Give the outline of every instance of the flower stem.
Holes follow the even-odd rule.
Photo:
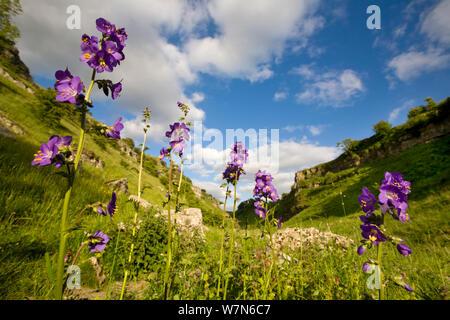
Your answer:
[[[223,260],[223,252],[225,233],[225,227],[226,207],[226,203],[228,198],[229,186],[228,184],[227,186],[226,194],[225,198],[223,210],[224,211],[223,216],[222,225],[222,234],[221,245],[219,263],[219,276],[217,288],[217,296],[219,296],[220,289],[221,283],[221,279],[222,279],[221,275]]]
[[[60,240],[58,257],[57,264],[57,276],[55,290],[55,299],[62,300],[63,292],[64,264],[65,248],[67,236],[68,236],[66,228],[68,215],[69,204],[74,182],[74,179],[77,171],[81,156],[85,138],[85,133],[86,107],[82,106],[81,114],[80,135],[77,152],[75,158],[74,169],[72,173],[69,177],[69,186],[64,198],[63,210],[60,227]],[[89,88],[85,97],[85,101],[88,102],[94,84],[96,72],[94,68]]]
[[[171,261],[171,253],[172,255],[171,248],[172,228],[170,203],[171,197],[172,174],[173,165],[172,154],[170,154],[170,162],[169,175],[168,198],[168,232],[167,255],[167,260],[164,278],[164,299],[166,300],[168,299],[169,289],[168,283],[169,277],[169,273]]]
[[[382,244],[380,241],[377,246],[377,254],[379,273],[378,271],[379,277],[379,286],[380,284],[379,293],[379,300],[384,300],[384,292],[383,275],[381,270],[382,254],[382,247],[381,249]]]
[[[224,290],[224,294],[223,299],[226,300],[227,290],[229,279],[229,273],[231,265],[232,257],[232,252],[234,244],[235,222],[235,218],[236,204],[237,200],[236,199],[237,181],[238,175],[238,170],[236,173],[234,184],[234,192],[233,213],[232,226],[231,235],[231,239],[229,251],[229,255],[227,271],[226,280]]]
[[[134,248],[134,240],[136,233],[136,228],[139,208],[141,195],[141,183],[143,167],[144,154],[147,134],[147,131],[144,131],[144,138],[141,151],[139,171],[138,180],[138,199],[134,217],[134,222],[132,234],[132,242],[130,247],[130,251],[128,259],[129,268],[125,270],[123,282],[121,291],[120,300],[123,300],[127,279],[128,278],[130,265]]]

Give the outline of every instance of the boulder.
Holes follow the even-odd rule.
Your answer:
[[[106,181],[106,185],[110,186],[113,190],[118,192],[119,193],[123,193],[128,194],[128,180],[127,178],[123,178],[121,179],[115,180],[107,182]]]
[[[176,217],[176,221],[177,225],[182,231],[186,231],[191,235],[194,231],[198,231],[199,235],[204,239],[204,229],[201,209],[197,208],[187,208],[177,213]],[[175,216],[175,210],[171,209],[171,221],[174,222]],[[161,214],[166,218],[168,214],[168,211],[164,210]],[[159,217],[159,214],[155,215]]]
[[[87,163],[88,163],[97,168],[102,169],[104,168],[105,164],[103,160],[99,157],[98,157],[92,152],[85,149],[86,150],[83,150],[81,157],[81,161]]]
[[[151,208],[153,205],[141,197],[139,200],[139,206],[145,209]],[[128,199],[129,200],[130,200],[137,203],[138,201],[138,196],[136,195],[130,195]]]

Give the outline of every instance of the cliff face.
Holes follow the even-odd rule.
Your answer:
[[[450,98],[440,103],[443,111],[439,116],[434,115],[428,119],[406,129],[399,130],[390,138],[386,141],[382,142],[378,142],[379,138],[376,135],[361,141],[360,144],[371,146],[358,152],[346,152],[334,160],[314,167],[297,172],[295,176],[295,182],[291,189],[291,193],[297,194],[303,188],[314,188],[326,183],[326,179],[312,179],[318,177],[325,177],[328,172],[335,173],[392,156],[415,146],[433,141],[450,134],[450,117],[448,110],[450,107]],[[347,177],[345,173],[340,175],[340,179]]]

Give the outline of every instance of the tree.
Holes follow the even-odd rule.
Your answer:
[[[14,42],[14,40],[20,36],[19,30],[12,21],[12,17],[18,15],[22,13],[22,9],[20,4],[20,0],[0,0],[0,37],[10,41]]]
[[[357,140],[353,140],[349,138],[347,138],[337,143],[337,147],[342,149],[346,152],[351,151],[358,145],[359,141]]]
[[[377,135],[386,136],[390,133],[392,129],[392,125],[387,121],[381,120],[383,121],[380,121],[376,124],[373,126],[373,130]]]

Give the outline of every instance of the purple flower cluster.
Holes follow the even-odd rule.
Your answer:
[[[80,57],[80,61],[84,62],[90,67],[96,70],[96,72],[100,73],[104,71],[112,72],[115,67],[120,64],[120,61],[123,61],[125,57],[123,53],[123,50],[126,45],[125,42],[127,38],[127,34],[124,28],[119,28],[102,18],[96,20],[97,31],[102,32],[103,36],[101,40],[94,36],[83,35],[81,47],[82,54]]]
[[[186,141],[189,141],[190,137],[189,133],[190,129],[183,123],[177,122],[170,126],[170,130],[166,132],[166,137],[171,139],[169,143],[171,148],[161,150],[160,155],[164,158],[171,150],[178,154],[182,159],[184,149],[186,146]]]
[[[391,214],[396,219],[403,223],[409,220],[409,216],[406,212],[407,206],[407,194],[410,193],[411,184],[409,181],[403,180],[403,176],[399,173],[395,173],[385,172],[385,177],[379,190],[378,203],[382,214],[387,213]],[[382,218],[374,214],[375,206],[377,202],[375,196],[371,194],[368,189],[364,187],[361,195],[357,198],[365,215],[360,216],[360,220],[364,223],[361,227],[363,237],[368,240],[374,245],[387,240],[386,236],[382,232],[379,228],[383,222]],[[411,251],[404,243],[397,246],[399,252],[404,256],[408,256]],[[366,250],[364,244],[358,248],[358,253],[361,254]]]
[[[365,214],[359,217],[363,224],[360,226],[364,240],[357,250],[357,254],[361,255],[369,248],[373,245],[376,246],[382,242],[389,241],[396,245],[398,252],[404,256],[409,256],[412,252],[410,248],[404,244],[402,239],[390,236],[384,235],[384,214],[389,213],[393,218],[402,222],[408,221],[409,217],[405,210],[408,208],[407,201],[407,196],[410,192],[411,184],[409,181],[403,180],[403,176],[399,173],[395,173],[385,172],[385,177],[379,190],[378,202],[374,196],[365,186],[362,190],[362,194],[358,198],[361,208]],[[381,214],[375,214],[375,205],[378,203]]]
[[[40,150],[37,151],[31,164],[32,165],[38,165],[38,167],[46,166],[54,163],[57,168],[61,167],[65,161],[66,157],[65,158],[64,152],[69,146],[72,140],[71,136],[60,137],[56,135],[52,135],[47,143],[42,143]]]
[[[231,148],[230,157],[232,162],[228,162],[225,170],[222,174],[223,179],[230,183],[234,184],[236,180],[238,181],[241,175],[246,173],[243,168],[243,165],[247,162],[248,158],[248,151],[245,147],[242,142],[236,142]]]
[[[272,183],[273,177],[269,174],[264,171],[259,170],[256,174],[255,179],[256,183],[254,188],[253,193],[256,199],[254,204],[255,208],[254,212],[261,218],[266,218],[267,209],[264,206],[264,202],[261,198],[265,198],[265,201],[271,200],[275,202],[279,200],[279,196],[275,188]],[[277,224],[280,229],[281,227],[281,217],[280,217]]]
[[[56,100],[60,102],[66,102],[74,104],[79,104],[80,100],[84,99],[84,95],[80,93],[85,89],[84,85],[81,81],[80,76],[73,77],[67,67],[65,71],[59,70],[55,73],[55,77],[57,81],[55,82],[54,87],[58,92],[57,97],[56,95]]]
[[[275,202],[279,200],[279,196],[276,189],[275,188],[272,183],[273,179],[273,177],[269,174],[264,171],[259,170],[256,174],[255,183],[256,181],[255,187],[253,191],[253,195],[257,198],[263,198],[270,199]]]

